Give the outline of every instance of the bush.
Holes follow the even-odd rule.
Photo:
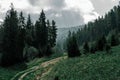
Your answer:
[[[24,59],[27,61],[33,60],[34,58],[38,57],[39,54],[37,49],[35,47],[31,46],[27,46],[24,48],[23,55]]]

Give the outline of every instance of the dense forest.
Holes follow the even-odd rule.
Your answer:
[[[115,35],[117,37],[119,36],[120,28],[119,24],[120,26],[120,6],[116,6],[107,13],[103,16],[100,16],[99,18],[92,22],[90,22],[84,26],[84,28],[79,29],[76,34],[76,35],[78,42],[79,45],[83,44],[85,42],[91,41],[89,42],[93,41],[92,42],[102,37],[102,36],[106,36],[106,37],[111,34],[111,35]]]
[[[119,65],[120,57],[120,5],[116,6],[104,15],[99,17],[93,21],[86,23],[86,24],[75,27],[65,28],[58,28],[58,27],[55,20],[50,20],[46,19],[46,15],[44,11],[45,10],[41,10],[38,18],[34,23],[32,20],[32,18],[30,14],[28,14],[28,18],[24,17],[24,12],[20,12],[15,9],[13,4],[11,3],[10,9],[7,11],[4,19],[0,26],[0,80],[99,80],[119,80],[120,78],[120,63]]]
[[[107,13],[106,12],[105,16],[100,16],[99,18],[92,22],[90,22],[87,24],[85,24],[83,28],[78,29],[78,31],[74,32],[69,32],[68,38],[65,43],[63,47],[64,47],[65,50],[69,53],[70,53],[70,57],[73,52],[74,52],[74,55],[72,56],[78,55],[78,51],[80,54],[79,48],[81,49],[82,46],[82,50],[81,50],[83,54],[90,53],[88,52],[93,53],[95,53],[97,51],[101,51],[106,50],[108,53],[109,51],[111,47],[111,46],[115,46],[119,44],[120,40],[119,42],[120,34],[119,36],[120,28],[120,6],[118,6],[120,5],[116,6]],[[73,46],[74,44],[74,47],[78,47],[77,48],[73,48]]]
[[[16,14],[18,14],[16,10],[14,8],[13,4],[11,4],[11,9],[7,11],[5,19],[1,28],[0,27],[1,36],[0,40],[1,50],[1,65],[3,66],[7,66],[18,63],[18,62],[22,62],[27,60],[32,59],[36,57],[48,56],[52,54],[52,49],[56,44],[56,35],[57,37],[56,30],[57,30],[55,21],[53,19],[51,23],[50,23],[48,19],[46,22],[46,17],[44,12],[43,9],[37,22],[36,20],[35,26],[32,22],[30,14],[29,13],[28,17],[26,21],[24,15],[23,17],[23,12],[20,12],[19,16]]]
[[[13,4],[11,4],[11,9],[7,11],[5,19],[3,23],[0,28],[0,32],[1,36],[0,41],[0,46],[2,46],[2,48],[0,48],[1,54],[1,65],[9,65],[14,64],[19,62],[28,61],[35,58],[36,57],[50,56],[53,52],[54,54],[53,48],[55,47],[63,53],[65,52],[63,51],[70,53],[70,57],[74,57],[75,52],[77,57],[79,55],[81,55],[81,51],[84,54],[89,52],[94,53],[99,50],[105,50],[109,51],[111,46],[114,46],[119,44],[119,35],[120,27],[119,29],[120,21],[120,6],[116,6],[103,16],[100,17],[94,21],[84,25],[84,27],[82,26],[75,28],[77,29],[71,30],[70,28],[70,31],[65,33],[64,35],[68,34],[68,38],[66,40],[65,38],[67,37],[62,37],[62,39],[58,39],[57,41],[57,45],[56,46],[57,30],[56,22],[53,20],[52,20],[51,24],[49,20],[46,20],[46,18],[45,14],[43,10],[42,11],[39,18],[38,19],[34,25],[32,21],[29,13],[26,21],[23,13],[24,12],[20,12],[18,17],[18,13],[14,8]],[[63,31],[66,29],[62,30]],[[82,46],[82,51],[81,49]]]

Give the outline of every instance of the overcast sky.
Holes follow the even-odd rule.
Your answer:
[[[10,3],[13,3],[15,8],[18,12],[23,11],[25,16],[27,16],[27,14],[31,14],[31,15],[33,22],[38,18],[41,11],[41,9],[45,9],[44,10],[46,14],[47,19],[51,19],[50,20],[54,19],[56,22],[58,27],[68,27],[75,26],[86,23],[89,21],[91,21],[95,19],[99,16],[103,15],[108,11],[113,8],[114,5],[118,5],[118,1],[120,0],[0,0],[0,21],[3,20],[6,12],[9,8],[10,7]]]

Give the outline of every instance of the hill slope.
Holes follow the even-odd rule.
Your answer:
[[[0,80],[10,80],[11,77],[14,76],[11,80],[19,80],[17,79],[24,80],[35,80],[33,79],[42,80],[54,80],[56,76],[57,78],[58,76],[59,80],[120,80],[120,45],[112,48],[112,52],[111,54],[107,54],[104,52],[97,52],[96,54],[82,55],[81,57],[73,58],[67,58],[65,59],[61,57],[54,59],[50,60],[42,59],[36,59],[28,64],[29,65],[27,70],[22,70],[19,66],[19,70],[15,71],[14,67],[13,69],[6,69],[0,68],[1,76],[0,75]],[[38,69],[34,69],[32,68],[38,67]],[[18,75],[15,73],[19,72],[19,74]],[[13,70],[14,69],[14,71],[11,70]],[[33,70],[33,72],[31,71]],[[20,72],[21,71],[23,72]]]
[[[62,56],[61,58],[57,58],[46,62],[44,62],[40,65],[41,64],[37,65],[39,68],[34,70],[32,73],[31,70],[27,71],[20,75],[19,75],[18,79],[21,80],[55,80],[55,77],[60,79],[56,79],[57,80],[120,80],[120,50],[120,46],[115,46],[117,47],[113,47],[111,51],[113,52],[109,53],[103,52],[96,52],[96,54],[83,55],[80,57],[74,58],[70,58],[62,59]],[[25,77],[21,79],[22,76],[24,76]],[[26,74],[27,72],[27,76]]]
[[[53,67],[51,71],[39,80],[55,80],[55,76],[57,78],[59,78],[59,80],[120,80],[120,46],[116,46],[118,47],[114,47],[112,48],[112,52],[111,54],[107,54],[104,52],[97,52],[97,54],[90,54],[85,56],[84,54],[83,56],[76,58],[66,59],[64,60],[59,62],[59,63],[54,66]]]
[[[78,30],[79,29],[85,27],[82,25],[80,26],[67,28],[58,28],[57,33],[57,43],[63,43],[66,39],[68,36],[69,31],[73,32],[77,32]]]

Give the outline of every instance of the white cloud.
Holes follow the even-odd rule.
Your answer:
[[[86,14],[82,17],[84,17],[84,22],[87,23],[90,21],[92,21],[96,19],[99,15],[99,14],[95,12],[91,13],[94,15]]]
[[[82,14],[84,18],[84,22],[86,23],[97,18],[99,15],[98,13],[93,10],[95,10],[93,5],[90,0],[65,0],[65,2],[67,5],[68,6],[64,9],[70,9],[74,10],[79,11],[80,15]],[[92,16],[91,14],[92,12]]]
[[[44,9],[46,13],[50,13],[46,16],[50,17],[51,16],[53,17],[51,18],[56,17],[61,19],[61,24],[64,20],[62,19],[64,19],[68,20],[64,17],[68,15],[65,15],[66,10],[68,12],[67,14],[71,17],[76,19],[73,20],[75,20],[74,22],[76,25],[75,21],[76,23],[78,19],[81,20],[81,16],[85,19],[81,21],[85,21],[83,22],[86,23],[97,18],[99,15],[100,14],[101,16],[101,13],[106,13],[102,11],[106,11],[106,9],[104,9],[105,6],[106,6],[110,7],[111,5],[112,4],[103,5],[102,2],[104,3],[106,2],[107,4],[108,0],[0,0],[0,15],[4,13],[9,9],[10,5],[10,3],[13,3],[15,7],[18,11],[23,11],[28,14],[28,13],[36,15],[39,15],[42,8],[43,9]],[[109,0],[109,2],[114,4],[114,3],[118,1],[116,0]],[[77,20],[75,15],[76,15],[78,16]],[[54,13],[52,15],[52,11],[56,13]],[[0,19],[4,18],[0,16]],[[71,23],[69,19],[68,19],[70,23]],[[103,9],[101,9],[99,8],[103,8]],[[107,8],[108,11],[109,9]],[[63,14],[64,11],[64,16]],[[80,24],[82,23],[77,23]],[[72,13],[69,13],[70,12]]]
[[[5,12],[10,8],[10,4],[13,3],[16,9],[26,9],[30,7],[30,5],[27,0],[19,0],[21,1],[15,0],[0,0],[0,5],[1,7],[0,8],[1,12]]]

